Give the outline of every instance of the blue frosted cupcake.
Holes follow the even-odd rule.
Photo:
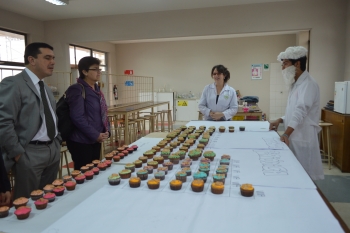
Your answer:
[[[204,182],[204,184],[207,180],[207,174],[204,172],[197,172],[193,174],[193,176],[194,180],[199,179],[203,180]]]
[[[220,161],[220,165],[229,165],[230,164],[230,160],[228,159],[221,159]]]
[[[214,182],[221,182],[225,184],[225,175],[223,174],[214,174],[213,177]]]
[[[155,179],[164,180],[165,178],[165,172],[163,171],[159,171],[154,174],[155,178]]]
[[[226,178],[227,176],[227,174],[228,170],[223,168],[218,168],[216,171],[217,174],[221,174],[225,175]]]
[[[191,169],[190,167],[185,167],[181,169],[183,170],[182,171],[186,172],[187,176],[190,176],[192,174]]]
[[[206,166],[207,167],[200,167],[199,170],[200,172],[204,172],[208,177],[210,169],[210,168]]]
[[[178,172],[176,174],[176,180],[179,180],[183,182],[186,182],[187,178],[187,176],[186,172],[182,171]]]

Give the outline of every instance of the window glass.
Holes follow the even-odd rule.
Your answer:
[[[24,52],[26,44],[25,39],[25,35],[12,32],[5,31],[0,29],[0,60],[2,61],[11,62],[24,63]]]

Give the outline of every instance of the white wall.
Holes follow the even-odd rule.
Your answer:
[[[116,67],[119,70],[133,69],[135,75],[142,75],[154,77],[154,88],[157,90],[165,85],[169,88],[180,93],[192,91],[193,94],[201,93],[205,85],[213,82],[210,74],[211,70],[214,65],[222,64],[228,68],[231,74],[231,78],[228,83],[243,95],[257,95],[260,99],[259,105],[262,110],[268,113],[270,108],[270,71],[263,72],[263,80],[251,80],[251,64],[258,63],[266,63],[268,64],[277,62],[277,55],[288,47],[296,45],[296,34],[289,35],[269,36],[223,39],[198,40],[192,41],[155,42],[145,43],[121,44],[116,45],[116,52],[118,55]]]
[[[40,42],[45,42],[44,39],[44,22],[37,20],[24,16],[4,10],[0,9],[0,28],[2,28],[16,31],[24,33],[28,33],[28,43],[42,41]]]
[[[45,22],[45,39],[56,46],[64,48],[66,44],[73,42],[106,41],[179,37],[213,35],[218,35],[291,30],[311,29],[310,66],[310,72],[319,83],[321,92],[321,101],[322,105],[333,98],[333,86],[335,81],[340,81],[344,79],[345,52],[345,41],[347,0],[307,0],[305,1],[292,1],[277,3],[252,4],[237,6],[173,11],[109,16],[79,19],[61,20]],[[56,56],[62,61],[57,61],[57,67],[68,69],[66,49]],[[94,29],[93,32],[86,30],[87,26]]]
[[[346,59],[344,76],[344,80],[346,80],[350,81],[350,0],[348,0],[347,12],[346,33],[346,47],[345,45],[346,51]]]

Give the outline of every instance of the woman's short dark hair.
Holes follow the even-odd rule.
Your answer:
[[[219,74],[223,74],[225,78],[224,79],[224,83],[226,83],[230,78],[230,73],[226,67],[222,65],[217,65],[213,67],[211,71],[211,76],[212,76],[215,69],[216,69]]]
[[[40,48],[47,48],[53,51],[53,47],[45,43],[41,42],[35,42],[26,46],[24,54],[24,61],[25,65],[28,65],[29,63],[28,57],[31,56],[35,58],[37,58],[37,55],[40,54],[41,54]]]
[[[88,72],[89,68],[93,65],[100,65],[101,61],[97,58],[90,56],[85,57],[81,58],[78,64],[79,76],[80,79],[84,79],[85,77],[85,75],[83,73],[84,70]]]
[[[306,56],[302,57],[298,59],[287,59],[291,61],[292,65],[293,65],[298,61],[300,61],[300,68],[303,72],[304,71],[306,70],[307,58]]]

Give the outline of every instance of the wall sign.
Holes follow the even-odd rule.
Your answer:
[[[128,80],[126,81],[125,82],[125,86],[134,86],[134,81]]]
[[[133,70],[125,70],[124,73],[126,75],[133,75],[134,74]]]
[[[258,80],[262,79],[262,64],[252,64],[251,67],[251,79],[254,80]]]
[[[184,100],[178,100],[177,102],[177,106],[188,106],[188,101]]]

